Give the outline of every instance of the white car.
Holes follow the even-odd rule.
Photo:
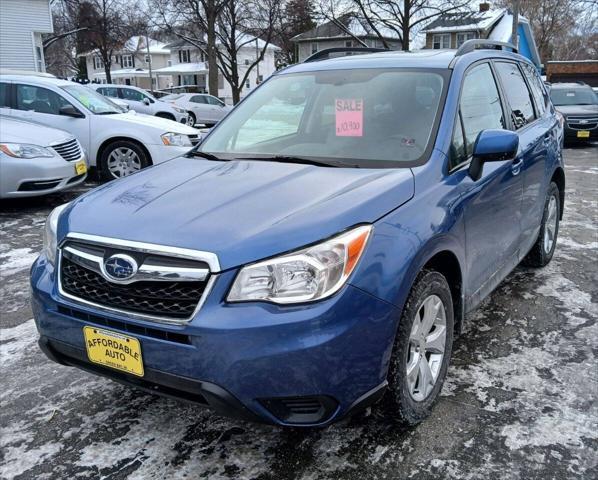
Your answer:
[[[149,115],[153,115],[193,126],[191,120],[186,110],[157,99],[148,92],[140,88],[126,85],[110,84],[88,84],[87,86],[93,89],[114,101],[115,100],[126,103],[130,110]]]
[[[219,99],[211,95],[194,93],[176,93],[162,97],[161,101],[170,103],[186,110],[191,118],[192,124],[203,124],[206,126],[212,126],[224,118],[233,107],[227,105]]]
[[[0,114],[31,121],[65,130],[77,138],[86,152],[91,166],[97,166],[103,179],[118,178],[132,173],[150,165],[159,163],[182,155],[200,141],[198,130],[167,119],[130,112],[124,113],[106,98],[88,87],[68,81],[50,78],[10,75],[0,76]]]
[[[87,164],[83,150],[75,137],[64,131],[0,115],[0,198],[27,197],[53,193],[74,187],[86,180]]]

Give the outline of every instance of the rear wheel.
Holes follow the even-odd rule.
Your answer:
[[[536,241],[534,245],[523,261],[524,265],[532,267],[543,267],[549,263],[553,257],[556,246],[559,228],[560,210],[560,198],[558,186],[552,181],[549,187],[542,218],[541,227]]]
[[[135,142],[127,140],[119,140],[111,143],[105,148],[101,156],[100,171],[102,180],[108,181],[126,176],[136,172],[150,165],[151,161],[146,153],[140,145]]]
[[[400,423],[407,425],[415,425],[424,420],[429,414],[440,393],[447,371],[452,350],[454,323],[452,298],[449,286],[444,276],[434,271],[424,270],[418,275],[402,313],[389,369],[388,378],[389,388],[385,396],[384,405],[386,412]]]

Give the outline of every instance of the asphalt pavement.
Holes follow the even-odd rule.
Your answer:
[[[146,394],[47,360],[36,345],[37,334],[29,305],[28,269],[42,247],[42,224],[53,206],[66,202],[95,185],[89,184],[74,191],[39,199],[0,202],[0,479],[196,479],[454,479],[597,479],[598,471],[598,147],[565,149],[567,184],[565,214],[554,259],[545,269],[517,268],[468,320],[466,332],[457,340],[443,394],[431,417],[414,429],[397,428],[373,410],[322,430],[288,430],[227,419],[195,406]]]

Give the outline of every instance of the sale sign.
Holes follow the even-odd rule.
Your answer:
[[[354,136],[359,137],[363,136],[363,99],[336,99],[335,102],[336,128],[336,136]]]

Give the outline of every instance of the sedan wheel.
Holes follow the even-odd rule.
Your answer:
[[[544,251],[547,255],[551,253],[555,240],[557,228],[558,214],[558,207],[557,200],[555,196],[551,196],[549,200],[548,209],[548,214],[546,220],[544,234],[544,240],[543,244],[544,248]]]
[[[442,300],[436,295],[430,295],[423,302],[414,319],[409,340],[409,353],[406,368],[409,393],[415,401],[423,401],[430,395],[438,378],[444,355],[446,340],[446,311]]]
[[[134,173],[142,168],[141,162],[136,152],[129,148],[125,147],[121,147],[113,150],[108,157],[107,165],[109,173],[115,178],[119,178]]]

